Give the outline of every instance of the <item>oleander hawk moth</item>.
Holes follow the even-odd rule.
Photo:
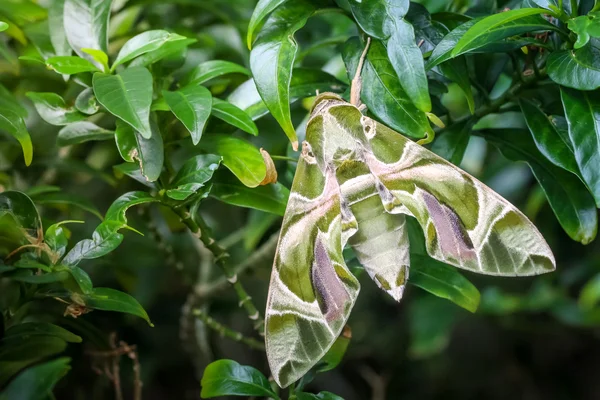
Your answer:
[[[360,64],[353,85],[351,104],[332,92],[319,95],[313,105],[283,222],[271,277],[266,313],[265,339],[267,356],[274,379],[284,388],[305,374],[329,349],[343,329],[359,292],[359,284],[345,264],[342,252],[347,243],[352,247],[359,261],[377,285],[399,302],[409,276],[409,245],[406,220],[413,217],[423,229],[428,255],[442,262],[477,273],[502,276],[528,276],[553,271],[556,264],[551,250],[535,226],[513,205],[472,176],[398,133],[361,113],[360,98]]]

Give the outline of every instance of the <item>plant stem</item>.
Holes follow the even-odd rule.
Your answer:
[[[217,332],[221,335],[230,339],[244,344],[253,349],[263,351],[266,349],[263,343],[259,341],[252,338],[245,337],[242,333],[235,331],[222,324],[218,322],[203,311],[199,309],[195,309],[193,312],[194,316],[195,316],[201,320],[209,327]]]
[[[194,219],[186,208],[178,207],[172,207],[173,211],[181,218],[181,220],[195,236],[199,238],[205,246],[213,255],[215,259],[215,263],[223,270],[228,281],[233,287],[239,299],[239,306],[244,308],[250,320],[254,321],[254,328],[263,336],[264,321],[255,305],[235,273],[227,262],[229,255],[226,250],[219,245],[209,234],[210,230],[208,226],[202,217],[198,215]]]

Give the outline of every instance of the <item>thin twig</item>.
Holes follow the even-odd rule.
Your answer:
[[[255,305],[242,284],[239,280],[237,275],[228,263],[229,255],[226,250],[219,245],[209,234],[210,229],[202,217],[198,215],[193,219],[188,210],[181,207],[172,207],[173,211],[181,218],[182,223],[186,225],[195,236],[201,240],[204,245],[208,248],[215,258],[215,262],[223,271],[228,281],[234,289],[239,299],[239,306],[244,308],[250,320],[254,321],[254,328],[263,336],[264,321]]]
[[[263,343],[255,339],[244,336],[241,332],[238,332],[231,329],[220,323],[211,317],[202,310],[196,308],[193,313],[196,317],[203,321],[206,325],[217,332],[222,336],[230,339],[244,344],[253,349],[263,351],[266,349]]]

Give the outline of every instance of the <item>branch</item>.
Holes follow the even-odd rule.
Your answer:
[[[219,333],[221,336],[229,338],[234,341],[242,343],[253,349],[263,351],[266,349],[263,343],[259,341],[252,338],[245,337],[242,333],[235,331],[218,322],[203,311],[199,309],[195,309],[193,312],[194,315],[205,323],[209,327]]]
[[[187,209],[180,207],[172,207],[172,209],[181,219],[182,223],[186,225],[194,235],[201,240],[204,245],[213,255],[215,259],[215,263],[222,269],[228,281],[234,289],[239,299],[239,306],[244,308],[250,320],[254,321],[254,327],[262,336],[264,333],[264,321],[255,305],[242,284],[238,279],[237,275],[232,269],[228,263],[229,255],[226,250],[219,245],[209,234],[210,230],[203,218],[199,215],[195,218],[192,217]]]

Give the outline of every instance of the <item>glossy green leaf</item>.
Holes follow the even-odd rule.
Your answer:
[[[197,145],[201,138],[205,128],[206,123],[211,113],[213,99],[209,90],[199,84],[186,87],[175,92],[163,91],[163,96],[167,104],[173,113],[184,125],[191,134],[193,144]]]
[[[11,109],[0,106],[0,130],[5,131],[16,139],[20,144],[22,148],[25,163],[28,167],[31,164],[33,155],[33,148],[30,136],[22,116]]]
[[[207,153],[219,155],[223,157],[223,164],[245,185],[249,187],[256,187],[262,182],[266,175],[266,167],[262,156],[259,150],[250,143],[242,139],[222,134],[212,134],[204,137],[198,146]]]
[[[113,70],[120,65],[128,62],[146,53],[157,50],[169,42],[188,39],[180,35],[162,30],[150,30],[139,34],[132,38],[124,44],[119,53],[111,68]]]
[[[276,9],[267,20],[257,39],[250,55],[250,65],[257,88],[268,109],[281,126],[296,150],[298,145],[298,139],[291,119],[290,106],[290,85],[293,67],[298,47],[297,43],[293,38],[294,33],[304,26],[309,17],[314,13],[315,9],[311,2],[303,0],[299,0],[282,5]]]
[[[0,21],[0,32],[2,32],[8,29],[9,27],[9,26],[6,22],[2,21]]]
[[[89,121],[80,121],[66,126],[59,131],[57,139],[57,144],[60,146],[66,146],[91,141],[110,140],[114,138],[114,132],[100,127]]]
[[[458,42],[470,28],[476,24],[482,18],[467,21],[457,27],[451,31],[437,44],[427,62],[426,69],[431,69],[453,57],[452,52]]]
[[[561,97],[568,125],[568,129],[570,140],[574,149],[575,158],[583,179],[587,185],[595,199],[597,207],[600,207],[600,94],[597,92],[582,92],[565,88],[561,88]]]
[[[543,111],[532,102],[522,98],[519,103],[529,129],[532,135],[537,147],[544,156],[554,164],[577,175],[580,173],[573,152],[572,145],[567,138],[563,138],[558,131],[558,130]]]
[[[253,135],[258,135],[258,129],[248,114],[236,106],[226,101],[221,100],[217,98],[212,98],[212,115],[219,119],[244,131]]]
[[[88,294],[79,296],[86,307],[106,311],[112,311],[131,314],[140,317],[147,321],[150,326],[153,326],[147,313],[135,298],[128,294],[114,289],[106,288],[94,288],[92,292]]]
[[[279,397],[271,388],[269,381],[261,372],[250,366],[243,366],[232,360],[221,359],[211,363],[205,368],[201,383],[202,389],[200,394],[202,398],[210,398],[229,395],[269,397],[275,399],[279,399]]]
[[[10,382],[0,395],[0,398],[9,400],[13,399],[44,400],[51,396],[53,388],[70,369],[70,358],[64,357],[33,366],[20,373],[15,379]]]
[[[362,71],[363,83],[361,93],[361,100],[365,102],[369,110],[390,127],[411,137],[421,138],[433,133],[425,113],[417,109],[409,99],[392,67],[387,57],[386,47],[379,41],[373,39]],[[358,63],[358,59],[364,47],[356,37],[348,41],[343,50],[343,56],[350,76],[354,76]]]
[[[568,28],[578,36],[577,40],[574,46],[576,50],[586,45],[589,41],[591,37],[600,37],[600,12],[591,12],[588,14],[579,16],[575,18],[571,18],[568,22]]]
[[[63,17],[65,33],[68,41],[72,49],[81,57],[89,60],[100,69],[104,70],[104,65],[82,49],[89,49],[100,50],[106,53],[108,48],[107,37],[108,24],[112,0],[65,0]]]
[[[137,181],[145,186],[158,190],[156,184],[147,180],[142,174],[139,165],[134,164],[127,162],[113,166],[113,170],[116,177],[120,179],[124,176],[127,176]]]
[[[24,322],[11,326],[5,333],[3,340],[22,340],[34,336],[54,336],[62,339],[70,343],[82,343],[82,338],[59,326],[45,322]]]
[[[66,229],[61,226],[67,223],[82,223],[82,221],[64,221],[54,224],[47,228],[46,232],[44,236],[44,242],[57,257],[51,261],[55,263],[65,254],[68,243],[68,237]]]
[[[285,212],[286,205],[290,194],[289,190],[279,182],[272,184],[250,188],[246,186],[234,183],[218,182],[213,182],[213,186],[210,195],[215,198],[225,203],[241,207],[251,208],[282,216]]]
[[[106,73],[110,72],[108,67],[109,61],[107,53],[101,50],[88,48],[82,48],[82,52],[89,55],[96,63],[102,66],[101,70]]]
[[[71,56],[72,50],[67,39],[64,24],[64,6],[65,0],[53,0],[48,9],[48,19],[50,40],[51,40],[56,56]]]
[[[16,191],[5,191],[0,194],[0,217],[7,214],[12,216],[17,223],[19,227],[23,229],[23,232],[28,243],[35,243],[40,241],[43,237],[42,222],[39,214],[31,198],[24,193]]]
[[[54,56],[56,57],[51,57],[46,60],[46,64],[51,68],[58,73],[62,74],[69,75],[86,72],[95,72],[100,71],[94,64],[86,59],[76,56]]]
[[[100,219],[102,219],[102,216],[98,210],[90,200],[83,196],[74,193],[56,192],[49,193],[46,193],[33,196],[32,197],[36,203],[57,206],[72,206],[77,207],[85,211],[92,213]]]
[[[299,400],[344,400],[343,398],[330,392],[325,391],[317,394],[298,392],[295,397]]]
[[[456,165],[460,165],[463,158],[469,142],[470,133],[474,123],[470,120],[469,120],[453,124],[438,134],[436,134],[435,140],[431,146],[431,150],[438,155]]]
[[[10,276],[11,279],[16,281],[21,282],[40,285],[53,283],[60,282],[67,280],[71,275],[68,271],[56,271],[48,273],[37,274],[33,274],[33,272],[28,270],[22,270],[14,273]]]
[[[125,70],[117,75],[110,75],[98,73],[94,74],[93,81],[93,86],[95,95],[98,102],[114,115],[126,122],[139,132],[143,138],[148,139],[152,137],[153,133],[150,126],[150,108],[152,103],[153,83],[152,76],[146,68],[140,67],[133,67]]]
[[[64,126],[75,122],[84,120],[86,116],[82,114],[73,107],[68,107],[62,97],[54,93],[44,93],[28,92],[27,96],[33,103],[38,113],[47,123],[58,126]]]
[[[182,82],[181,85],[199,85],[221,76],[229,74],[242,74],[248,76],[250,75],[250,71],[241,65],[228,61],[218,60],[210,60],[199,65],[190,71]]]
[[[555,51],[548,57],[547,64],[548,75],[552,80],[560,85],[584,91],[594,90],[600,87],[600,48],[595,46],[591,43],[577,50],[569,50]]]
[[[92,88],[86,88],[78,95],[75,101],[75,108],[81,112],[88,115],[92,115],[98,112],[100,108],[96,99]]]
[[[549,161],[539,152],[530,136],[519,130],[492,130],[477,132],[489,142],[497,146],[506,157],[514,161],[524,161],[528,163],[541,186],[559,222],[567,234],[574,240],[586,244],[592,241],[596,237],[598,221],[594,199],[582,182],[571,173],[556,166]]]
[[[251,49],[254,39],[256,31],[260,28],[264,21],[266,17],[278,7],[288,0],[259,0],[254,10],[249,23],[247,37],[247,43],[248,49]]]
[[[428,84],[422,55],[415,41],[414,31],[412,25],[403,20],[395,22],[393,33],[387,42],[387,52],[390,62],[398,77],[400,77],[399,81],[404,90],[415,106],[420,110],[424,112],[431,112],[431,101],[429,95]]]
[[[150,139],[146,139],[139,133],[133,130],[130,126],[123,123],[118,123],[115,134],[117,145],[122,157],[129,162],[137,161],[143,176],[150,182],[156,181],[160,176],[164,162],[164,146],[161,134],[156,123],[152,119],[151,124],[151,129],[152,135]]]
[[[176,200],[184,200],[195,193],[207,183],[212,177],[215,171],[219,168],[222,158],[218,156],[210,154],[198,155],[193,157],[186,161],[178,172],[166,193],[170,197]]]
[[[409,0],[348,0],[353,15],[363,31],[370,36],[383,40],[388,38],[393,32],[395,28],[394,24],[403,19],[409,9]]]
[[[123,235],[118,232],[121,229],[128,227],[127,223],[126,212],[129,208],[135,205],[159,201],[148,193],[138,191],[124,194],[115,200],[105,215],[105,219],[96,229],[93,234],[92,239],[85,239],[79,242],[70,250],[62,261],[65,266],[72,267],[76,265],[83,259],[91,259],[100,257],[110,252],[120,245],[123,239]]]
[[[345,84],[333,76],[321,70],[305,68],[294,68],[290,86],[290,101],[294,102],[301,98],[314,96],[316,92],[322,93],[327,92],[342,93],[346,87]],[[230,94],[227,100],[246,112],[254,121],[268,113],[268,109],[258,93],[254,80],[250,79],[239,86]]]
[[[452,58],[460,55],[492,42],[508,37],[532,31],[555,29],[555,26],[550,23],[539,15],[548,11],[540,8],[522,8],[520,9],[510,10],[485,17],[478,21],[464,33],[452,51]]]
[[[156,50],[146,53],[134,59],[129,65],[130,69],[132,67],[148,66],[162,60],[170,57],[181,52],[185,51],[188,46],[196,42],[196,39],[188,39],[184,38],[176,41],[169,41]]]
[[[421,288],[439,297],[447,299],[453,302],[459,306],[473,313],[477,310],[480,299],[480,293],[476,287],[453,267],[433,259],[424,255],[411,254],[411,270],[409,282],[413,285]]]

